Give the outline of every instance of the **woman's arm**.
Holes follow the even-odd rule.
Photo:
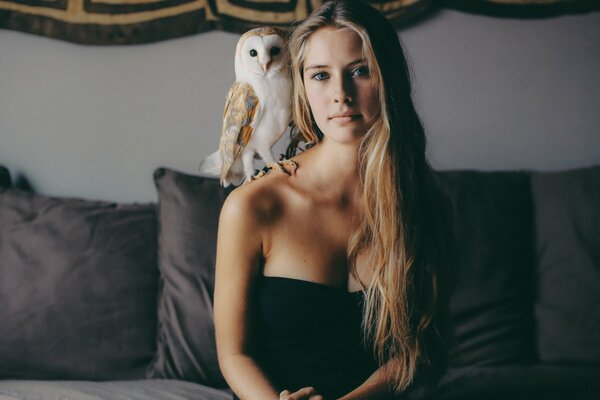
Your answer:
[[[255,362],[249,355],[250,347],[252,342],[250,324],[252,285],[259,272],[259,264],[262,253],[262,227],[260,215],[252,204],[248,192],[242,192],[238,189],[231,193],[224,204],[220,217],[217,246],[214,303],[214,313],[217,349],[220,368],[228,384],[241,399],[278,400],[279,395]]]

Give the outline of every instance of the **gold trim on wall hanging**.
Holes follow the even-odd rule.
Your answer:
[[[287,26],[306,17],[312,10],[322,4],[324,0],[0,0],[0,28],[11,29],[82,44],[100,45],[141,44],[190,35],[217,29],[239,33],[258,26],[266,25]],[[397,26],[413,21],[438,4],[467,11],[510,16],[533,17],[575,12],[585,12],[600,8],[600,0],[376,0],[368,2],[381,11]]]

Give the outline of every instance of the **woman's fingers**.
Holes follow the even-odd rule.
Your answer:
[[[292,393],[288,390],[283,390],[280,394],[280,400],[323,400],[322,396],[317,394],[315,388],[311,387],[306,387]]]

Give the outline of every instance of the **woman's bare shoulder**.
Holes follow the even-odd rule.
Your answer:
[[[231,192],[223,205],[222,216],[230,217],[260,226],[272,219],[275,214],[280,211],[285,204],[286,200],[286,194],[288,183],[286,178],[290,178],[285,173],[278,171],[273,171],[255,180],[246,183],[238,187]]]

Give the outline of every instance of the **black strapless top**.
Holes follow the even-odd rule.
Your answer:
[[[278,391],[287,389],[293,392],[303,387],[312,386],[327,399],[335,399],[353,390],[365,381],[378,367],[370,346],[363,345],[361,327],[362,317],[363,291],[350,292],[327,285],[291,278],[262,276],[259,280],[256,295],[256,314],[255,337],[253,341],[256,345],[255,359]]]

